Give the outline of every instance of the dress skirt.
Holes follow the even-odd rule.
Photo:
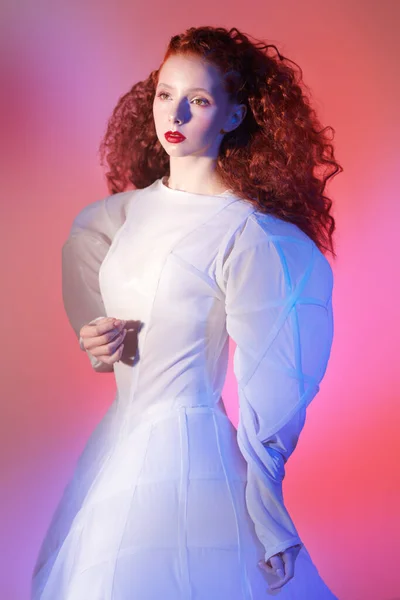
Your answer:
[[[205,406],[180,406],[158,414],[150,408],[128,434],[119,422],[115,401],[89,440],[55,514],[41,550],[33,579],[32,600],[213,600],[258,600],[270,595],[292,600],[335,599],[320,577],[304,546],[297,557],[295,577],[280,590],[267,592],[269,582],[274,582],[274,577],[264,575],[256,564],[265,553],[256,535],[245,504],[246,464],[237,445],[235,428],[222,409]]]

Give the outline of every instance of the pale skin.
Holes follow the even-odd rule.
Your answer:
[[[83,326],[80,331],[80,335],[83,341],[84,348],[99,360],[107,364],[113,364],[121,359],[124,346],[123,341],[127,332],[125,328],[126,321],[116,319],[109,317],[100,318],[95,324],[88,324]]]
[[[241,124],[246,114],[246,105],[231,103],[225,90],[220,73],[215,67],[196,56],[175,55],[169,57],[161,68],[153,103],[153,118],[158,139],[170,158],[170,175],[167,184],[170,188],[197,194],[216,195],[225,191],[226,187],[218,178],[216,172],[216,163],[221,143],[226,132],[232,131]],[[104,363],[113,364],[121,359],[126,335],[125,322],[111,317],[100,319],[94,324],[83,325],[80,332],[85,349]],[[294,575],[295,562],[302,545],[295,545],[271,557],[267,562],[261,560],[258,564],[261,569],[278,577],[278,581],[269,586],[269,590],[276,590],[283,587]],[[187,138],[177,145],[167,141],[164,135],[168,131],[179,132]]]

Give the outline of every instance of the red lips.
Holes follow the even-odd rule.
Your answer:
[[[187,138],[185,136],[178,132],[173,132],[169,131],[165,133],[165,137],[168,142],[174,143],[178,143],[183,141]]]

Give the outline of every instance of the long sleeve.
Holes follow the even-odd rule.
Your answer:
[[[109,249],[115,234],[125,221],[128,203],[132,196],[132,190],[112,195],[86,206],[74,219],[69,235],[62,248],[62,291],[64,307],[70,323],[79,341],[80,347],[84,350],[80,336],[80,330],[83,325],[92,323],[103,316],[107,317],[99,286],[99,269]],[[108,372],[113,371],[113,366],[102,362],[87,351],[92,367],[99,372]]]
[[[333,338],[333,317],[332,306],[333,274],[328,261],[309,237],[292,224],[259,213],[250,216],[236,239],[223,267],[223,277],[225,292],[227,332],[236,344],[234,356],[234,370],[238,384],[239,407],[238,444],[247,464],[246,504],[258,537],[265,549],[265,560],[293,545],[303,544],[284,504],[282,486],[285,470],[284,465],[295,448],[306,417],[306,408],[317,393],[328,364]]]

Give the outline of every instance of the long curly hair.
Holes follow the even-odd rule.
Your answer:
[[[247,110],[245,118],[235,130],[226,134],[222,140],[216,165],[216,171],[221,182],[239,197],[254,204],[260,212],[267,213],[295,224],[309,236],[323,253],[330,251],[335,258],[333,235],[336,222],[330,213],[332,202],[324,193],[327,180],[344,170],[335,160],[333,143],[333,127],[322,127],[314,109],[310,105],[309,92],[302,80],[303,75],[299,65],[280,54],[275,45],[259,41],[253,42],[236,28],[205,27],[189,28],[183,34],[172,36],[160,68],[151,72],[148,78],[135,84],[118,102],[108,122],[99,150],[101,165],[108,163],[109,170],[106,174],[107,186],[111,194],[125,191],[131,184],[136,188],[144,188],[165,175],[169,175],[169,156],[157,138],[153,116],[153,102],[161,68],[170,55],[197,55],[220,69],[230,102],[246,104]]]

